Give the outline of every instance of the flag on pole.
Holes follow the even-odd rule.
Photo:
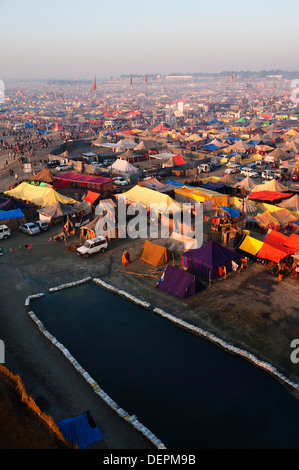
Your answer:
[[[130,81],[129,84],[131,88],[132,86],[132,74],[130,77]]]
[[[144,82],[147,83],[147,75],[145,75]]]
[[[96,90],[96,78],[95,78],[91,89],[90,92],[91,93]]]
[[[233,83],[234,75],[233,71],[231,74],[230,81],[232,83]]]

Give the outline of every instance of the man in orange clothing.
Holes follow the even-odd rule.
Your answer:
[[[130,256],[128,251],[125,251],[122,256],[122,264],[125,266],[130,263]]]

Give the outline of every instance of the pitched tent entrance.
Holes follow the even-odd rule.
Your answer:
[[[182,270],[176,267],[170,266],[172,265],[167,265],[166,269],[156,287],[176,297],[182,298],[186,298],[191,296],[195,294],[197,290],[196,286],[196,282],[195,275]]]
[[[140,259],[143,261],[156,267],[163,265],[167,263],[167,250],[164,246],[157,245],[147,240],[146,240],[143,246]]]
[[[220,277],[224,266],[226,269],[226,273],[232,272],[232,262],[239,264],[238,262],[242,257],[241,255],[225,247],[223,247],[217,243],[211,240],[198,249],[190,250],[182,254],[182,266],[198,272],[205,277],[212,280]]]

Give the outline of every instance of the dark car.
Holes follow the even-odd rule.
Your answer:
[[[58,166],[59,164],[60,166],[60,161],[58,160],[51,160],[53,161],[49,161],[46,165],[47,168],[53,168]]]

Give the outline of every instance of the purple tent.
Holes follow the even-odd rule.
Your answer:
[[[242,257],[241,255],[211,240],[197,249],[190,250],[182,254],[182,266],[189,268],[191,270],[196,271],[207,278],[214,279],[221,277],[221,270],[225,267],[228,274],[232,269],[232,262],[238,263],[238,262]]]
[[[168,293],[177,297],[184,298],[194,295],[196,293],[195,282],[195,275],[189,273],[173,266],[167,265],[166,269],[157,285],[158,288]]]

